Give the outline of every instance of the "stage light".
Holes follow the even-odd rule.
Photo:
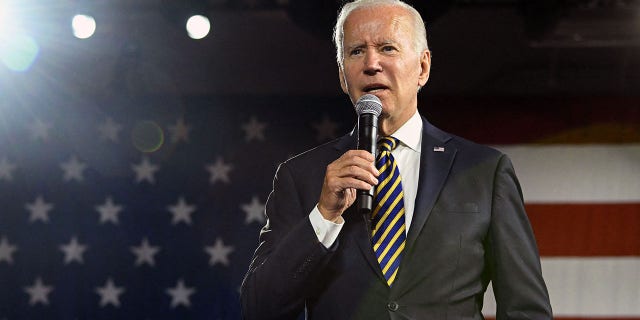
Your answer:
[[[72,22],[72,28],[74,36],[80,39],[86,39],[90,37],[95,33],[96,27],[96,21],[92,16],[79,14],[73,17]]]
[[[8,33],[17,25],[16,16],[11,6],[8,5],[10,3],[0,2],[0,31],[4,34]]]
[[[207,36],[210,30],[210,23],[208,18],[204,16],[200,15],[194,15],[187,20],[186,27],[189,36],[193,39],[201,39]]]

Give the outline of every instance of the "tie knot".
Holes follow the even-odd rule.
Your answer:
[[[378,142],[378,146],[380,149],[380,151],[389,151],[389,152],[393,150],[397,147],[399,141],[398,139],[391,136],[385,136],[387,137],[382,137]]]

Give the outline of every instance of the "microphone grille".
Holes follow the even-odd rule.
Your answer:
[[[365,94],[358,99],[355,105],[356,112],[359,116],[366,113],[374,114],[375,116],[379,116],[382,111],[382,104],[379,98],[372,94]]]

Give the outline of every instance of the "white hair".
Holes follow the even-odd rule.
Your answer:
[[[407,10],[412,18],[413,22],[414,44],[414,48],[417,52],[419,54],[428,49],[426,29],[424,22],[419,12],[410,5],[400,0],[355,0],[344,5],[340,11],[334,29],[333,38],[336,49],[336,56],[337,62],[341,69],[343,68],[343,53],[344,25],[345,21],[351,12],[357,9],[363,8],[367,8],[386,5],[398,6]]]

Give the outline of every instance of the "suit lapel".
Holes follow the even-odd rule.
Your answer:
[[[454,147],[445,145],[451,138],[451,136],[433,126],[423,118],[423,136],[421,148],[419,178],[416,200],[412,223],[409,229],[405,253],[409,252],[425,224],[448,175],[457,151]]]
[[[386,283],[386,279],[385,279],[372,247],[371,240],[371,234],[370,223],[366,221],[367,217],[355,211],[355,206],[351,206],[344,216],[347,223],[351,223],[350,227],[353,231],[349,233],[352,239],[357,245],[365,259],[369,264],[373,271],[379,278],[382,281]]]
[[[422,138],[420,160],[419,179],[415,205],[412,222],[408,232],[407,241],[403,261],[400,266],[396,282],[391,289],[393,295],[400,295],[411,287],[411,282],[414,277],[410,274],[415,268],[406,264],[411,264],[414,244],[425,225],[448,176],[456,154],[458,150],[452,146],[447,146],[447,142],[451,139],[450,135],[434,127],[423,118],[423,134]]]
[[[356,149],[357,147],[357,142],[356,129],[354,128],[350,133],[346,134],[340,138],[336,141],[334,147],[339,153],[341,155],[345,152],[349,150]]]

